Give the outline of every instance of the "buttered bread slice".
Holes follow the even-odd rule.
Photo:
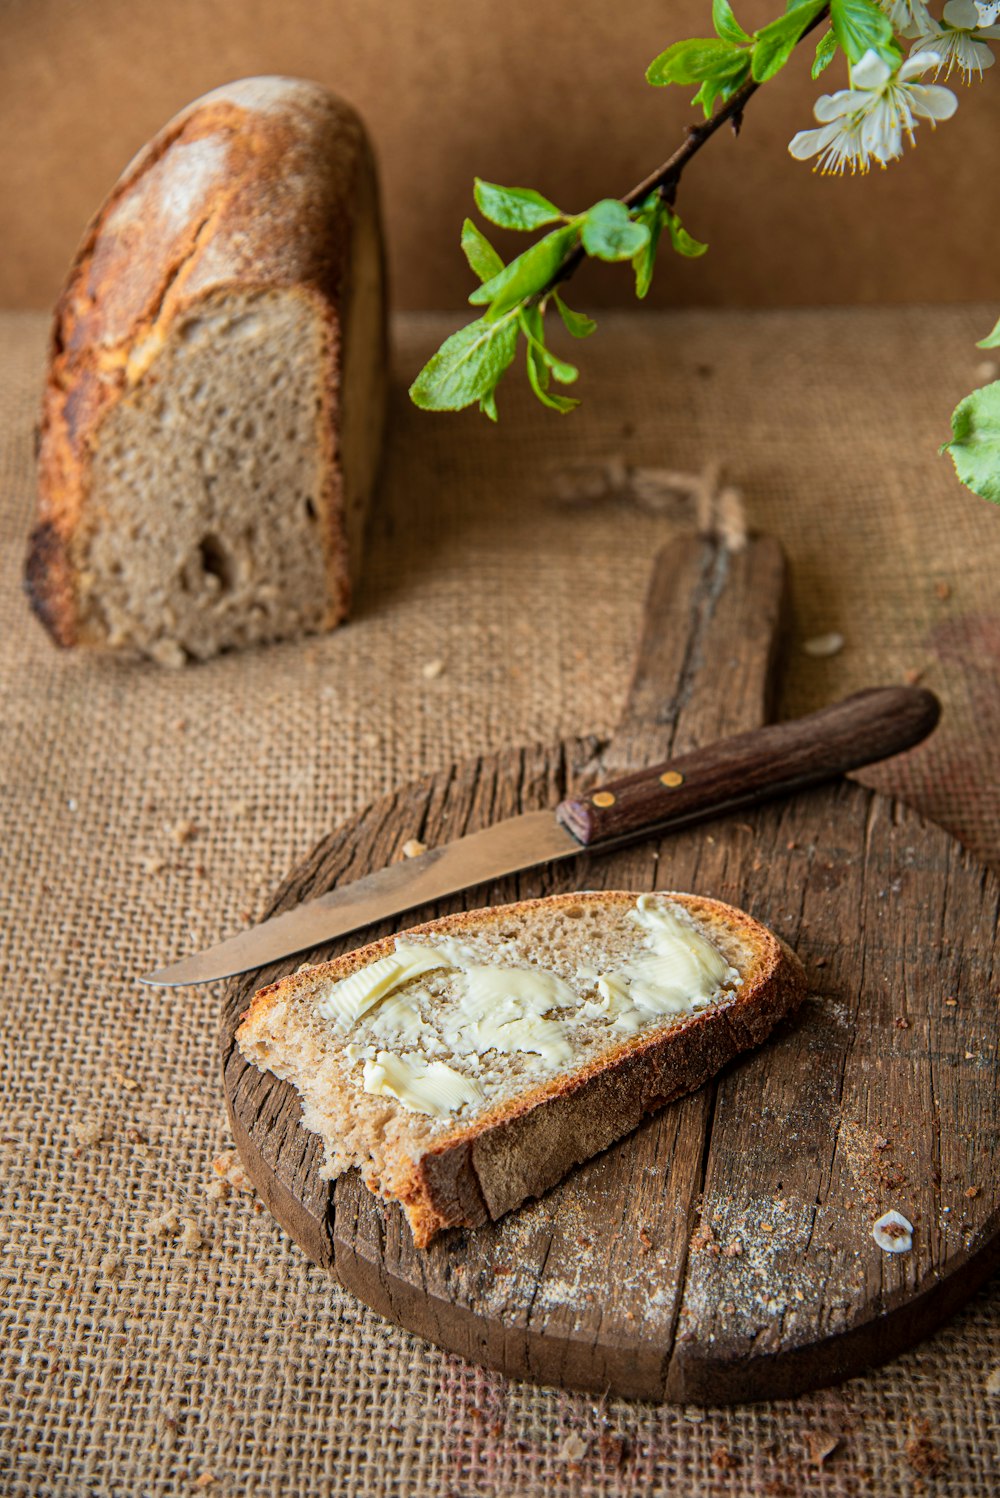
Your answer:
[[[771,932],[744,913],[713,899],[674,893],[593,892],[562,895],[454,915],[410,929],[273,984],[255,995],[236,1035],[240,1049],[250,1062],[294,1084],[302,1099],[304,1125],[322,1138],[327,1179],[358,1166],[369,1189],[402,1203],[419,1248],[444,1228],[493,1220],[556,1183],[568,1170],[634,1129],[644,1115],[701,1084],[741,1051],[759,1043],[805,994],[800,961]]]

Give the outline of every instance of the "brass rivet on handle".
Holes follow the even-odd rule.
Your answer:
[[[616,799],[613,793],[606,791],[600,791],[592,796],[592,801],[595,806],[602,808],[607,808],[614,805]]]
[[[684,776],[675,770],[668,770],[659,777],[661,784],[669,788],[674,788],[680,786],[684,780]]]

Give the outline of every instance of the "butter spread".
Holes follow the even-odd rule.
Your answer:
[[[467,965],[464,970],[457,1013],[448,1017],[442,1025],[443,1040],[456,1055],[482,1055],[492,1050],[504,1054],[524,1053],[537,1055],[554,1067],[571,1061],[574,1050],[565,1023],[544,1017],[553,1009],[579,1010],[579,994],[564,980],[549,970],[480,965]]]
[[[433,948],[397,942],[394,952],[370,964],[331,986],[316,1007],[316,1014],[347,1027],[358,1020],[377,1002],[405,983],[434,969],[453,966],[444,955]]]
[[[661,1018],[695,1013],[743,980],[683,909],[659,897],[643,895],[629,914],[643,934],[606,972],[584,960],[570,972],[574,985],[552,970],[507,962],[524,956],[510,940],[501,948],[443,937],[434,946],[397,940],[394,951],[325,989],[314,1012],[352,1034],[345,1056],[353,1064],[363,1063],[363,1087],[367,1093],[393,1096],[408,1110],[445,1119],[467,1105],[482,1105],[487,1095],[477,1075],[496,1085],[494,1055],[519,1056],[519,1075],[537,1076],[569,1066],[580,1053],[580,1043],[594,1045],[595,1030],[611,1039],[637,1033]],[[461,1064],[462,1071],[434,1057],[444,1054]],[[492,954],[504,960],[483,961]]]
[[[363,1075],[363,1089],[370,1094],[391,1096],[413,1111],[437,1118],[447,1117],[467,1103],[480,1103],[486,1100],[482,1087],[445,1063],[438,1061],[430,1062],[418,1055],[401,1056],[380,1050],[375,1059],[365,1061]]]
[[[640,896],[633,917],[647,934],[644,942],[647,952],[621,965],[616,971],[600,976],[597,986],[603,1001],[601,1006],[616,1029],[632,1034],[653,1017],[689,1013],[706,1007],[721,989],[739,985],[739,975],[712,943],[693,924],[668,905],[656,903],[649,895]]]

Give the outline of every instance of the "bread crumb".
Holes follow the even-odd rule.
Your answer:
[[[104,1140],[107,1136],[104,1122],[93,1119],[76,1119],[70,1121],[69,1128],[71,1134],[80,1146],[84,1146],[96,1144]]]
[[[728,1244],[722,1251],[723,1257],[732,1258],[741,1256],[743,1252],[743,1246],[741,1241],[737,1239]]]
[[[184,818],[173,824],[169,829],[169,834],[174,842],[179,846],[184,846],[192,841],[197,835],[198,829],[195,823],[189,818]]]
[[[114,1071],[112,1074],[114,1082],[127,1092],[132,1093],[137,1092],[140,1087],[140,1083],[135,1079],[126,1075],[119,1071]]]
[[[971,1186],[966,1189],[965,1194],[967,1198],[972,1199],[976,1198],[980,1193],[980,1188],[976,1186]]]
[[[841,1437],[828,1432],[816,1432],[809,1437],[809,1443],[810,1459],[814,1465],[819,1466],[841,1445]]]
[[[146,1224],[146,1235],[160,1241],[172,1238],[177,1240],[177,1246],[187,1252],[193,1252],[202,1247],[205,1240],[193,1218],[187,1216],[181,1217],[175,1208],[169,1208],[159,1216],[150,1218]]]
[[[187,658],[183,648],[174,640],[161,640],[151,646],[148,653],[156,663],[169,669],[182,669],[186,663]]]
[[[935,586],[935,594],[938,599],[942,601],[947,601],[951,595],[951,585],[945,581],[939,581]]]
[[[873,1224],[872,1235],[877,1245],[885,1252],[895,1254],[909,1252],[912,1248],[913,1225],[897,1211],[891,1210],[885,1213]]]
[[[834,631],[812,637],[803,642],[802,647],[803,652],[813,658],[824,658],[831,657],[837,654],[844,648],[845,640],[843,635]]]
[[[903,673],[903,684],[910,686],[917,685],[922,679],[925,673],[922,668],[908,668]]]
[[[422,675],[426,680],[434,680],[440,678],[444,672],[445,668],[443,660],[439,659],[435,659],[424,663],[421,669]]]
[[[986,1394],[992,1397],[1000,1396],[1000,1363],[991,1370],[987,1377],[984,1386]]]
[[[180,1230],[180,1223],[178,1215],[175,1209],[171,1208],[158,1216],[152,1217],[146,1222],[146,1235],[160,1240],[177,1234]]]
[[[910,1022],[903,1016],[899,1016],[894,1020],[895,1027],[905,1030],[910,1028]]]
[[[922,1476],[937,1476],[948,1464],[948,1457],[944,1449],[930,1439],[930,1423],[924,1419],[914,1424],[914,1435],[906,1442],[905,1449],[908,1461],[914,1470]]]
[[[206,1471],[199,1475],[193,1482],[193,1486],[198,1489],[205,1489],[214,1484],[216,1480],[216,1474],[212,1471]]]
[[[986,383],[994,381],[1000,373],[1000,365],[994,360],[987,359],[979,362],[976,364],[974,373],[976,378]]]
[[[215,1180],[205,1183],[204,1188],[205,1193],[209,1200],[216,1202],[224,1200],[228,1197],[231,1188],[225,1180]]]
[[[643,1226],[639,1231],[638,1235],[642,1252],[647,1253],[651,1251],[653,1246],[653,1242],[647,1229]]]
[[[729,1471],[737,1465],[736,1460],[727,1448],[721,1446],[712,1451],[710,1459],[714,1467],[720,1471]]]
[[[147,1137],[137,1128],[133,1126],[126,1129],[126,1137],[127,1141],[133,1144],[147,1144]]]
[[[427,844],[415,838],[411,838],[404,843],[401,850],[404,857],[408,859],[419,856],[427,851]]]
[[[167,866],[167,861],[163,858],[159,856],[141,856],[139,860],[140,870],[144,876],[154,876],[164,871]]]
[[[251,1193],[255,1190],[253,1183],[243,1166],[237,1150],[233,1148],[223,1152],[213,1162],[213,1168],[217,1175],[223,1178],[227,1185],[242,1192]]]
[[[108,1278],[112,1278],[116,1276],[121,1267],[120,1259],[114,1253],[108,1252],[102,1258],[100,1262],[100,1271]]]
[[[607,1432],[602,1432],[598,1438],[598,1447],[602,1458],[608,1465],[619,1467],[623,1464],[628,1452],[628,1443],[625,1437]]]
[[[565,1462],[574,1463],[584,1456],[587,1450],[587,1443],[575,1432],[571,1432],[565,1439],[559,1449],[558,1457]]]
[[[947,1007],[956,1007],[959,1001],[953,996],[949,996],[945,998],[944,1002]]]
[[[180,1220],[182,1225],[178,1241],[180,1247],[189,1252],[193,1252],[202,1247],[204,1239],[195,1222],[192,1218],[186,1217]]]

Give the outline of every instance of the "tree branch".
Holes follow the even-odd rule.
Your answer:
[[[688,126],[685,140],[663,164],[620,199],[627,208],[635,208],[657,189],[672,204],[683,172],[689,163],[720,128],[729,121],[733,121],[734,129],[738,134],[746,104],[762,85],[750,77],[724,105],[703,123]],[[540,301],[554,289],[572,276],[586,256],[582,245],[577,245],[567,256],[549,284],[534,300]],[[796,46],[829,18],[830,6],[826,5],[801,33]]]

